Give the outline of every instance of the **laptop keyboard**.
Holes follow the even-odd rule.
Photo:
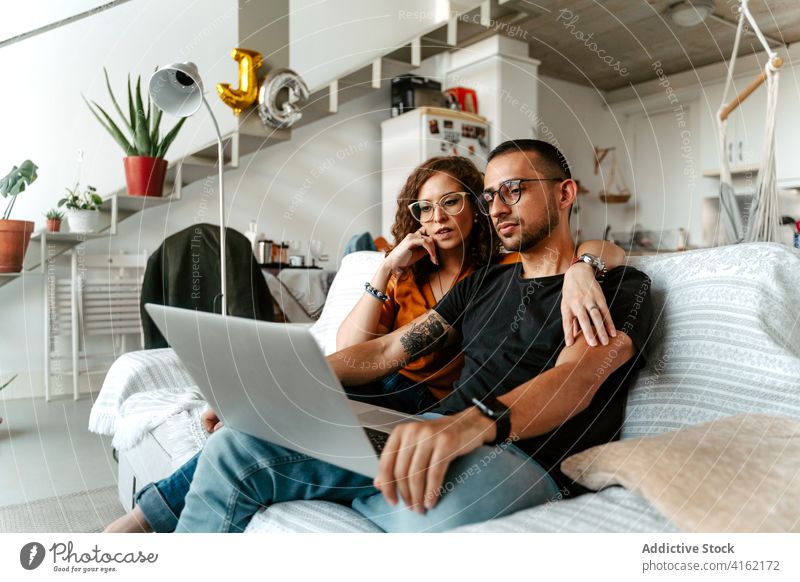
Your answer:
[[[364,429],[374,449],[378,455],[380,455],[389,437],[389,433],[387,433],[376,430],[370,428],[364,427]]]

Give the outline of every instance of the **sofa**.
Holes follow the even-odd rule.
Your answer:
[[[780,244],[754,243],[629,259],[629,263],[651,276],[656,319],[646,350],[647,363],[630,387],[621,439],[648,437],[737,414],[754,412],[800,419],[800,322],[797,315],[800,296],[800,252]],[[198,422],[205,405],[172,349],[129,352],[115,361],[93,406],[89,430],[113,436],[119,456],[119,496],[124,508],[131,509],[133,493],[146,483],[164,477],[202,447],[206,437]],[[574,498],[554,501],[498,519],[459,528],[463,532],[678,532],[679,528],[639,495],[617,485]],[[373,532],[379,529],[346,506],[322,501],[301,501],[277,504],[258,512],[249,525],[247,532]],[[336,328],[363,292],[363,282],[370,279],[382,256],[378,253],[359,252],[344,257],[320,318],[310,329],[325,353],[334,352]]]

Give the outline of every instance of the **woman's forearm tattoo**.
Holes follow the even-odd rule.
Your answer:
[[[443,348],[447,340],[447,333],[444,320],[436,312],[432,312],[425,320],[411,325],[408,331],[404,333],[400,340],[405,351],[409,356],[409,360],[413,360]]]

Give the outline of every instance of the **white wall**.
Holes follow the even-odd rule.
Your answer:
[[[596,195],[604,186],[604,175],[594,175],[594,146],[616,147],[619,163],[630,177],[629,163],[632,147],[625,137],[625,120],[618,118],[606,108],[602,91],[540,75],[538,90],[538,114],[530,124],[535,130],[538,138],[552,143],[561,149],[570,164],[573,177],[581,182],[591,193],[579,197],[578,207],[573,212],[573,230],[579,227],[581,240],[602,238],[606,225],[612,225],[614,230],[623,230],[636,220],[634,204],[606,205]],[[526,132],[528,128],[521,128],[520,132]]]
[[[401,3],[394,0],[290,0],[290,64],[304,79],[312,91],[325,86],[332,81],[358,69],[374,59],[404,45],[448,19],[450,3],[446,0],[405,0]]]
[[[78,177],[77,149],[83,149],[85,159],[80,174],[84,183],[96,186],[101,194],[124,186],[123,152],[93,117],[81,98],[82,93],[102,106],[111,114],[112,107],[106,91],[102,68],[108,68],[113,88],[124,109],[126,75],[142,75],[144,84],[155,66],[178,60],[194,60],[213,96],[215,82],[234,79],[236,68],[228,53],[238,39],[237,0],[179,0],[170,3],[170,11],[154,0],[134,0],[98,14],[3,48],[0,52],[0,66],[8,87],[15,89],[0,92],[4,139],[0,140],[0,172],[4,173],[28,157],[40,166],[38,181],[17,200],[12,218],[35,220],[37,229],[44,226],[44,212],[63,196],[65,187],[74,185]],[[199,115],[188,120],[169,154],[172,159],[213,138],[213,128],[205,116]],[[210,99],[224,132],[232,130],[235,122],[229,110],[219,99]],[[175,120],[164,115],[161,128],[169,128]]]

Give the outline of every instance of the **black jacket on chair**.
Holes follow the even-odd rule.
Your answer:
[[[219,226],[201,222],[168,237],[154,253],[149,257],[143,280],[141,298],[141,316],[146,349],[170,347],[168,343],[144,309],[146,302],[216,313],[221,313],[220,255]],[[249,240],[236,230],[226,228],[227,307],[229,315],[273,322],[274,318],[272,298],[262,272],[253,254]]]

